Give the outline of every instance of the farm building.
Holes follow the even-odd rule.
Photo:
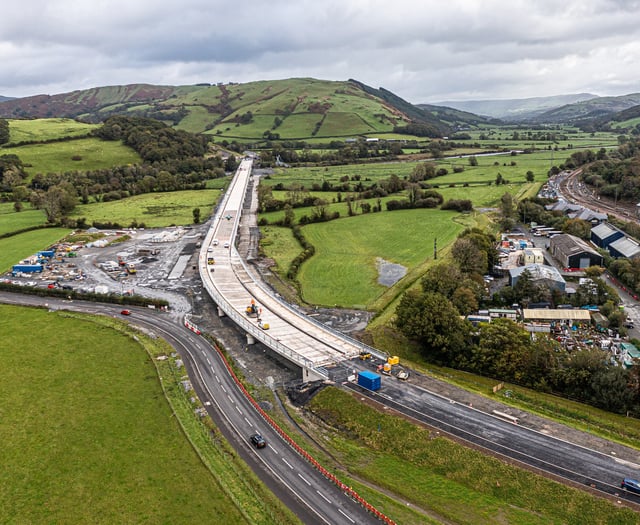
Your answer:
[[[640,254],[640,246],[638,242],[628,237],[623,237],[609,244],[608,249],[611,256],[617,258],[631,258]]]
[[[551,289],[555,289],[565,293],[566,283],[558,270],[551,266],[536,264],[530,264],[530,265],[514,268],[509,270],[509,286],[514,286],[525,271],[529,273],[532,282],[544,285]]]
[[[607,249],[612,242],[624,237],[624,233],[622,231],[607,223],[603,223],[592,228],[590,239],[592,243],[601,248]]]
[[[553,257],[565,268],[586,268],[590,266],[602,266],[603,262],[603,256],[581,239],[575,236],[567,234],[560,234],[551,238],[549,248]]]

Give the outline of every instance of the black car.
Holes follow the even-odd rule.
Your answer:
[[[250,439],[253,445],[258,449],[263,448],[267,445],[265,439],[259,434],[257,433],[250,436]]]
[[[627,490],[634,493],[640,494],[640,483],[638,480],[627,478],[625,478],[621,483],[621,487],[622,489]]]

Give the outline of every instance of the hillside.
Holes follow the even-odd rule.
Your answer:
[[[612,97],[598,97],[590,100],[573,103],[547,111],[539,115],[536,120],[540,122],[555,123],[578,123],[582,121],[594,119],[611,118],[617,113],[633,107],[640,104],[640,93],[636,93],[627,95]]]
[[[243,84],[202,84],[190,86],[158,86],[142,84],[101,87],[55,95],[43,95],[0,101],[0,118],[26,118],[67,117],[95,123],[115,114],[143,116],[162,120],[177,128],[192,132],[210,134],[229,140],[300,139],[369,136],[393,132],[395,128],[417,123],[429,130],[432,136],[440,136],[450,132],[452,128],[473,125],[485,119],[467,113],[431,106],[425,109],[412,105],[387,90],[371,88],[357,81],[328,81],[306,78],[252,82]]]
[[[597,98],[596,95],[584,93],[543,97],[537,97],[518,99],[451,101],[434,102],[434,104],[467,112],[477,115],[483,115],[494,118],[506,120],[525,120],[533,118],[547,111],[573,103]],[[424,108],[434,107],[428,104],[418,104],[418,107]]]

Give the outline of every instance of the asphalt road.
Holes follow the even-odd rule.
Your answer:
[[[142,308],[129,308],[132,313],[126,320],[144,328],[167,340],[178,352],[185,362],[193,385],[200,399],[220,429],[239,454],[268,486],[304,523],[317,524],[352,524],[379,523],[379,520],[325,477],[301,456],[270,426],[238,387],[217,351],[204,339],[173,320],[166,313]],[[65,301],[18,294],[0,293],[0,301],[4,303],[41,306],[114,316],[120,316],[121,306],[78,301]],[[262,434],[268,445],[263,449],[258,450],[250,444],[249,436],[257,432]]]
[[[584,487],[623,499],[635,504],[640,504],[640,496],[620,491],[620,482],[624,477],[640,478],[640,464],[617,456],[614,452],[608,454],[558,438],[513,422],[429,391],[410,383],[400,383],[395,379],[383,377],[383,388],[377,392],[371,392],[351,383],[348,387],[383,405],[390,407],[414,419],[472,445],[539,471]]]

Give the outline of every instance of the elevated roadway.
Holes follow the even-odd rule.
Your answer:
[[[330,370],[343,362],[358,356],[363,349],[376,353],[375,350],[319,324],[282,301],[262,285],[242,259],[235,246],[237,234],[243,209],[248,209],[251,204],[244,203],[252,197],[246,190],[252,175],[252,159],[246,157],[241,163],[230,186],[222,199],[202,246],[199,258],[199,268],[204,287],[217,305],[220,313],[228,316],[247,333],[248,342],[260,341],[274,351],[302,368],[304,380],[329,378]],[[246,309],[253,301],[256,306],[256,315],[247,315]],[[207,263],[210,258],[214,258],[215,264]]]

